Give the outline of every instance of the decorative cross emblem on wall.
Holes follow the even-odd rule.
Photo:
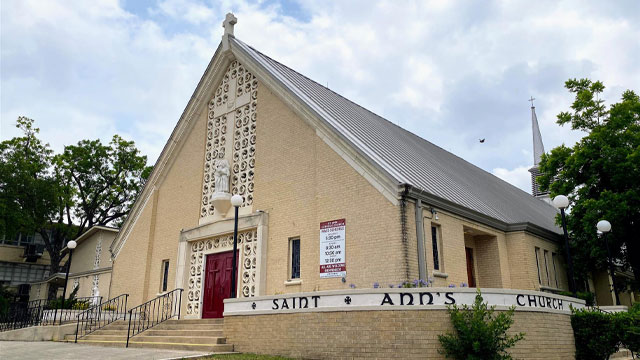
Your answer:
[[[349,297],[351,296],[346,296],[344,300],[344,301],[348,306],[351,302],[353,300]]]

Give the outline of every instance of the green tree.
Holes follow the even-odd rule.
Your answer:
[[[79,236],[92,226],[116,224],[124,219],[153,168],[146,166],[146,156],[142,156],[132,141],[126,141],[115,135],[107,146],[99,140],[82,140],[76,145],[66,146],[61,154],[54,155],[48,144],[43,143],[38,137],[39,129],[34,127],[34,120],[24,117],[19,117],[16,125],[25,135],[1,142],[0,145],[0,232],[13,237],[17,232],[38,233],[43,237],[46,249],[51,258],[51,273],[61,271],[62,250],[68,240]],[[50,296],[57,290],[51,287]]]
[[[543,155],[539,170],[544,174],[538,180],[543,190],[550,190],[552,198],[561,193],[569,196],[571,207],[567,219],[567,226],[570,233],[572,252],[577,278],[584,279],[589,271],[606,268],[607,255],[604,241],[598,237],[595,225],[601,218],[612,222],[612,231],[607,235],[613,256],[634,272],[636,287],[640,278],[640,245],[638,241],[640,232],[640,98],[630,89],[623,93],[620,101],[607,108],[600,97],[605,85],[586,79],[570,79],[564,85],[576,97],[569,112],[563,112],[558,115],[557,124],[570,124],[573,130],[583,131],[587,134],[572,147],[562,145]]]

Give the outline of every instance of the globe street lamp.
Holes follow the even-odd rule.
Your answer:
[[[64,309],[65,300],[68,280],[70,267],[72,259],[73,249],[75,249],[77,245],[77,241],[72,240],[67,243],[67,247],[69,250],[69,258],[67,262],[65,280],[63,289],[62,302],[61,309]],[[62,313],[61,311],[61,315],[60,324],[62,321]],[[55,315],[54,317],[54,325],[55,323]]]
[[[616,283],[615,278],[614,268],[613,261],[610,250],[608,245],[607,234],[611,229],[611,224],[606,220],[601,220],[596,225],[597,229],[601,232],[604,239],[607,252],[608,256],[608,261],[609,269],[611,277],[613,284],[614,294],[615,292],[616,305],[620,305],[619,297]]]
[[[230,297],[235,299],[236,295],[236,288],[237,258],[237,246],[238,224],[238,217],[239,207],[243,204],[243,200],[242,196],[236,194],[231,197],[230,201],[235,210],[234,224],[233,247],[232,269],[231,286],[231,290]]]
[[[569,282],[570,290],[575,298],[576,294],[576,289],[572,259],[570,254],[570,250],[568,240],[568,234],[566,226],[565,211],[569,204],[569,200],[566,196],[562,195],[558,195],[553,199],[553,203],[555,207],[559,208],[561,212],[562,224],[563,231],[564,235],[565,249],[567,257],[567,262],[569,269]]]

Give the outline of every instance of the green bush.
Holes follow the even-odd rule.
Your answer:
[[[614,315],[597,311],[586,309],[575,310],[571,317],[571,321],[574,333],[576,348],[576,359],[581,360],[593,360],[608,359],[610,355],[618,351],[619,345],[619,334],[615,326]]]
[[[640,352],[640,303],[636,303],[628,312],[621,312],[614,315],[615,319],[615,326],[619,334],[621,346],[629,350],[634,353]]]
[[[508,336],[507,332],[513,323],[514,306],[506,311],[494,316],[495,306],[489,307],[483,300],[479,289],[471,308],[464,304],[461,309],[454,305],[449,307],[448,310],[456,333],[437,336],[443,349],[439,352],[449,358],[469,360],[485,360],[512,359],[511,355],[507,353],[507,349],[513,347],[516,343],[524,338],[525,333],[519,333],[513,336]]]
[[[77,302],[78,302],[76,298],[79,287],[77,285],[70,294],[68,298],[64,301],[64,308],[63,305],[63,299],[62,297],[54,299],[48,302],[45,308],[46,310],[61,309],[73,309]]]
[[[81,301],[83,302],[75,302],[75,303],[71,305],[71,309],[76,310],[85,310],[89,308],[89,303],[85,301]]]

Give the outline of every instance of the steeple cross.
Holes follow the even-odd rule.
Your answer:
[[[536,99],[531,96],[529,100],[527,100],[531,102],[531,106],[532,108],[534,107],[533,102],[533,101]]]
[[[227,13],[224,21],[222,27],[223,25],[224,31],[224,35],[234,35],[234,26],[237,22],[237,18],[231,13]]]

